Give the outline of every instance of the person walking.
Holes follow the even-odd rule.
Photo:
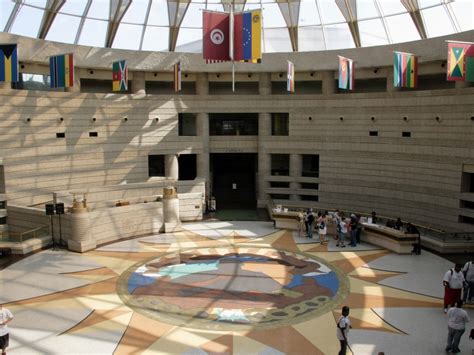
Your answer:
[[[465,331],[466,324],[470,321],[469,317],[466,311],[461,308],[463,304],[463,300],[458,300],[456,303],[456,307],[450,308],[447,314],[448,332],[447,345],[445,350],[448,352],[450,351],[455,354],[460,353],[459,345],[461,337]]]
[[[455,264],[455,267],[447,271],[443,279],[443,284],[445,288],[444,297],[444,313],[447,313],[448,308],[450,305],[454,305],[456,301],[461,300],[461,294],[464,282],[465,282],[463,273],[461,272],[462,266],[459,264]]]
[[[474,264],[472,261],[468,261],[464,266],[462,270],[466,282],[466,286],[464,289],[463,299],[464,303],[468,303],[471,304],[474,297]]]
[[[342,313],[337,322],[337,329],[336,334],[338,339],[340,343],[340,350],[338,355],[345,355],[347,350],[348,344],[348,337],[349,329],[352,329],[351,322],[349,318],[349,314],[350,310],[348,306],[342,306]]]
[[[0,347],[2,350],[2,355],[6,355],[6,349],[9,345],[9,330],[7,326],[7,325],[13,318],[13,316],[11,312],[6,308],[5,309],[1,303],[0,305]]]

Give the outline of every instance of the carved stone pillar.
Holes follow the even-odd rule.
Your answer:
[[[165,233],[180,231],[182,230],[181,223],[179,215],[179,201],[177,193],[175,187],[168,187],[163,189],[163,200],[162,198],[163,206],[163,229]]]

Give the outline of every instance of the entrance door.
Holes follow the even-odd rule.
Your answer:
[[[257,168],[257,154],[253,153],[213,153],[211,156],[211,168],[213,179],[213,195],[216,199],[217,209],[252,209],[256,208],[256,188],[255,184]]]

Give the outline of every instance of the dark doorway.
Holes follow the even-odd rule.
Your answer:
[[[212,174],[213,186],[213,195],[216,199],[217,209],[256,209],[256,189],[257,153],[215,153],[211,155],[211,164],[210,169]]]
[[[178,180],[194,180],[196,177],[196,154],[181,154],[178,158],[179,176]]]

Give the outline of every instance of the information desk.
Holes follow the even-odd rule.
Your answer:
[[[395,252],[399,254],[410,254],[413,248],[412,244],[417,242],[418,234],[407,234],[402,231],[392,228],[377,224],[361,223],[365,230],[361,234],[361,239],[367,242]]]
[[[293,230],[297,230],[298,228],[298,216],[299,212],[294,211],[282,212],[284,211],[280,212],[273,211],[272,214],[272,218],[275,222],[275,227],[277,228]]]

